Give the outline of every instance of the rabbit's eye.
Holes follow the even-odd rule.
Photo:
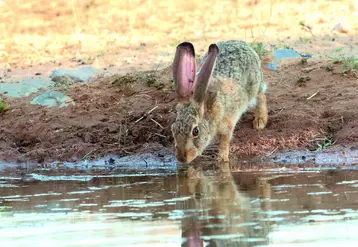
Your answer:
[[[194,137],[197,137],[199,134],[199,130],[197,126],[193,128],[192,133]]]

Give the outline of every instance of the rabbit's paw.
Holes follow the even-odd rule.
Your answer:
[[[267,124],[268,120],[268,111],[267,107],[266,96],[262,93],[260,93],[257,97],[258,102],[255,114],[255,118],[253,122],[253,127],[257,130],[261,130],[265,128]]]
[[[256,116],[253,123],[255,129],[260,130],[264,129],[265,128],[267,123],[267,119],[268,119],[266,111],[263,111],[256,115]]]
[[[267,123],[267,121],[268,119],[266,114],[261,114],[256,116],[253,122],[253,127],[257,130],[261,130],[265,128]]]
[[[220,165],[221,164],[229,163],[229,159],[228,155],[226,156],[225,154],[224,156],[220,155],[219,156],[217,159],[217,161]]]

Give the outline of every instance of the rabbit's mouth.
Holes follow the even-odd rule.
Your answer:
[[[197,152],[194,148],[190,148],[192,149],[189,149],[184,152],[176,152],[176,158],[178,162],[183,163],[189,163],[193,161],[197,156]]]
[[[187,163],[185,158],[178,156],[176,156],[176,160],[181,163]]]
[[[176,156],[177,161],[181,163],[185,163],[187,164],[193,161],[196,157],[197,156],[188,158],[186,157]]]

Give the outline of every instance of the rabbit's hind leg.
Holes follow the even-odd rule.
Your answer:
[[[255,111],[255,118],[253,122],[253,127],[258,130],[261,130],[265,128],[268,120],[268,116],[267,101],[265,93],[262,91],[258,93],[257,99],[257,103]]]

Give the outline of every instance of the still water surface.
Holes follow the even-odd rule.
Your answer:
[[[19,177],[5,176],[0,177],[0,238],[1,246],[143,246],[265,246],[277,247],[290,246],[296,247],[307,246],[358,246],[358,171],[264,172],[235,172],[215,170],[192,170],[189,177],[181,174],[140,174],[124,174],[96,176],[86,175],[69,176],[49,175],[37,173],[30,174],[34,179],[25,181]]]

